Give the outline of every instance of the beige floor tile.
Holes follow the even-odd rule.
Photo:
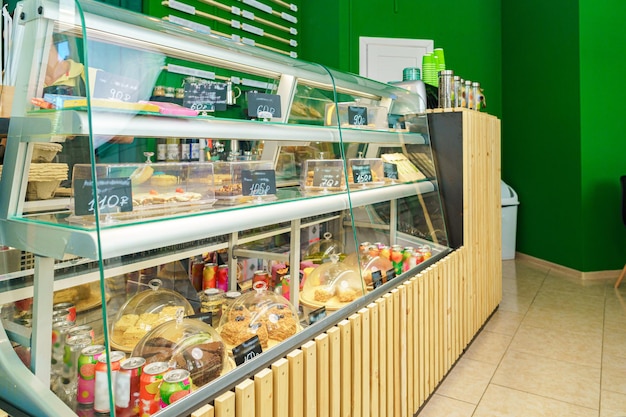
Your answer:
[[[603,339],[603,354],[617,357],[626,358],[626,328],[623,326],[619,327],[605,327]]]
[[[458,361],[437,390],[438,394],[476,405],[479,402],[496,370],[496,365],[469,359],[463,357]]]
[[[538,395],[586,408],[598,410],[600,397],[600,367],[596,368],[548,358],[511,350],[504,357],[493,378],[492,383],[532,394]]]
[[[590,336],[600,340],[603,333],[603,327],[604,315],[601,309],[597,312],[595,308],[586,308],[582,304],[578,310],[565,306],[561,308],[558,306],[545,306],[543,307],[532,304],[523,321],[523,325],[536,327],[549,330],[553,329],[558,331],[565,330],[574,333]]]
[[[435,393],[417,415],[419,417],[472,417],[476,405],[471,404],[436,394]]]
[[[604,297],[606,290],[606,286],[604,281],[596,280],[582,280],[579,278],[573,277],[556,270],[551,270],[548,274],[540,291],[565,291],[574,294],[582,294],[588,296],[597,296]]]
[[[559,290],[542,288],[535,297],[534,304],[541,307],[565,309],[575,311],[586,311],[602,317],[604,311],[604,295],[593,294],[589,294],[585,292],[574,292],[566,290]]]
[[[471,359],[492,364],[498,364],[506,351],[512,339],[512,337],[508,335],[483,330],[478,335],[466,351],[464,355],[465,358]]]
[[[500,333],[513,336],[519,327],[524,318],[524,314],[500,309],[498,309],[492,316],[485,326],[485,330],[496,333]]]
[[[521,296],[514,293],[503,292],[503,298],[499,306],[499,309],[518,313],[525,314],[528,310],[533,302],[534,296]]]
[[[472,417],[598,417],[598,411],[593,409],[586,408],[544,397],[491,384],[488,388],[484,396]]]
[[[626,395],[626,357],[615,356],[608,354],[604,354],[602,364],[602,379],[601,383],[602,389],[621,394]],[[626,350],[626,344],[622,347]]]
[[[602,390],[601,397],[600,413],[600,417],[626,417],[626,394],[617,393],[605,390]]]

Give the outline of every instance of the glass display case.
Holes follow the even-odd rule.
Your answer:
[[[192,386],[192,392],[159,412],[163,416],[186,415],[253,369],[310,339],[372,300],[384,286],[391,287],[449,253],[426,118],[420,96],[406,90],[195,31],[97,2],[26,0],[16,23],[24,31],[11,64],[17,68],[9,134],[0,183],[0,244],[32,261],[2,265],[0,285],[0,370],[9,377],[0,382],[0,398],[28,415],[75,415],[78,404],[55,390],[55,380],[62,375],[50,342],[50,329],[85,325],[93,329],[93,343],[103,345],[106,352],[123,350],[150,360],[146,349],[159,353],[166,338],[169,368],[185,368],[201,386]],[[333,235],[342,257],[358,253],[362,242],[384,242],[383,247],[429,248],[429,257],[410,254],[401,268],[387,271],[382,285],[373,285],[372,273],[397,261],[380,262],[375,268],[365,262],[341,263],[335,253],[324,256],[320,245],[318,263],[304,261],[308,249],[327,233]],[[206,366],[193,355],[196,348],[209,353],[208,361],[234,356],[251,338],[239,335],[241,324],[259,332],[264,324],[269,334],[260,354],[238,366]],[[74,290],[87,286],[98,295],[71,320],[63,314],[59,325],[52,313],[57,292]],[[50,196],[27,193],[37,163],[67,167],[66,179],[44,172],[34,178],[54,182]],[[221,322],[204,323],[200,307],[208,289],[220,288]],[[261,312],[258,318],[230,314],[242,305],[225,297],[236,290],[263,300],[243,306],[249,313]],[[135,301],[152,293],[136,289],[156,276],[173,284],[151,301]],[[272,292],[261,297],[243,283],[265,282]],[[329,317],[313,324],[309,316],[326,307]],[[180,367],[189,353],[197,362]],[[103,360],[109,370],[114,365],[109,354]],[[29,320],[14,319],[25,310]],[[169,98],[168,90],[182,90]],[[116,405],[109,399],[112,416]]]

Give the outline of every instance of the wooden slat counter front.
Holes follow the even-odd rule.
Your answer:
[[[419,274],[407,280],[387,294],[316,338],[255,375],[191,415],[197,417],[260,417],[268,415],[298,417],[404,417],[413,416],[429,397],[500,302],[502,293],[501,250],[500,151],[500,121],[496,117],[469,110],[460,110],[458,114],[462,131],[463,244],[447,256]]]

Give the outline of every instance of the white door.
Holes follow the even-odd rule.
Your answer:
[[[405,39],[398,38],[360,37],[359,62],[360,62],[359,71],[360,75],[382,82],[401,81],[403,69],[409,67],[417,67],[421,69],[422,57],[425,53],[433,51],[434,45],[434,40]]]

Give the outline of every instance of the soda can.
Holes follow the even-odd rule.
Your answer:
[[[366,254],[368,249],[371,244],[372,243],[365,241],[367,242],[361,242],[359,245],[359,253],[362,254]]]
[[[78,334],[67,338],[64,349],[62,380],[64,384],[74,385],[77,381],[78,373],[77,369],[79,356],[80,356],[83,349],[92,344],[92,339],[87,335],[82,335]]]
[[[142,374],[140,377],[140,417],[148,417],[157,412],[160,408],[160,401],[159,390],[165,373],[169,370],[169,366],[167,362],[154,362],[144,366]]]
[[[164,408],[187,395],[191,392],[192,383],[191,382],[190,371],[183,369],[176,369],[167,372],[163,377],[163,381],[160,387],[160,409]]]
[[[106,413],[110,412],[109,380],[107,370],[107,362],[110,362],[111,382],[111,386],[115,389],[117,375],[119,371],[121,362],[125,357],[125,353],[120,351],[112,351],[109,355],[103,354],[98,359],[95,370],[95,387],[94,410],[99,413]]]
[[[269,275],[267,271],[263,270],[258,270],[254,272],[252,281],[253,287],[256,282],[262,282],[266,284],[268,286],[265,288],[269,288]]]
[[[68,302],[64,302],[62,303],[58,303],[53,305],[53,312],[56,311],[60,311],[67,310],[68,312],[67,321],[70,321],[71,323],[75,323],[77,314],[76,308],[74,303]]]
[[[197,292],[202,291],[203,283],[203,273],[205,265],[201,257],[197,257],[197,259],[193,259],[191,264],[190,271],[190,278],[192,285]]]
[[[95,333],[92,326],[87,324],[82,325],[74,326],[73,327],[69,329],[67,336],[69,338],[75,336],[82,335],[86,335],[90,337],[92,342],[93,343],[95,339]]]
[[[225,292],[228,288],[229,273],[229,269],[228,266],[224,264],[225,265],[221,265],[218,267],[217,276],[217,283],[224,283],[226,284],[226,288],[222,288]]]
[[[93,345],[83,348],[78,359],[78,377],[77,400],[78,404],[94,404],[95,388],[95,368],[99,357],[104,354],[106,348],[102,345]]]
[[[78,404],[75,411],[77,416],[78,417],[95,417],[96,413],[91,405],[82,404]]]
[[[393,268],[394,268],[396,275],[400,275],[402,273],[403,265],[403,256],[402,247],[398,245],[394,245],[391,249],[391,253],[390,256]]]
[[[203,270],[203,280],[202,289],[205,290],[209,288],[216,288],[217,280],[217,274],[218,268],[217,264],[211,263],[206,263]]]
[[[53,313],[52,319],[53,323],[55,323],[65,321],[69,321],[70,314],[69,310],[65,309],[61,309],[59,310],[54,310]],[[69,323],[73,324],[72,322]]]
[[[52,340],[51,363],[51,369],[52,373],[58,376],[62,374],[63,366],[63,359],[65,351],[65,343],[69,329],[74,325],[70,321],[61,321],[53,322],[52,331]]]
[[[146,362],[145,358],[139,357],[132,357],[123,361],[120,365],[120,369],[117,378],[115,388],[115,412],[116,417],[132,417],[139,415],[140,395],[140,379],[142,374],[142,370]]]
[[[413,256],[414,248],[410,246],[408,246],[403,249],[403,272],[405,272],[411,269],[411,257]],[[415,264],[412,265],[415,266]]]

